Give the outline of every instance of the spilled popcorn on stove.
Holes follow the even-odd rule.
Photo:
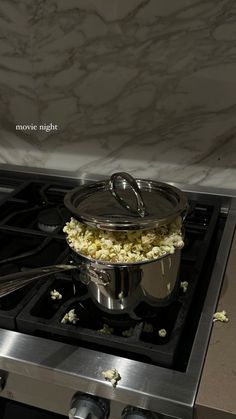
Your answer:
[[[79,320],[79,319],[76,314],[75,311],[75,309],[71,309],[68,313],[65,314],[61,321],[61,323],[65,324],[68,323],[76,324]]]
[[[118,371],[114,368],[111,369],[106,371],[103,371],[102,374],[104,376],[105,380],[110,381],[113,387],[115,388],[118,382],[121,378],[121,377]]]
[[[168,332],[164,329],[160,329],[158,332],[159,336],[162,337],[166,337],[167,333]]]
[[[154,260],[160,257],[174,253],[175,249],[182,248],[184,244],[181,230],[182,222],[181,217],[177,217],[174,222],[152,230],[144,231],[140,230],[136,231],[107,231],[94,228],[85,225],[76,220],[72,217],[66,224],[63,230],[66,233],[68,242],[71,248],[76,252],[94,259],[116,263],[122,263],[126,262],[130,263],[150,260]]]
[[[189,283],[187,281],[183,281],[180,283],[180,287],[183,291],[183,293],[186,293],[188,288]]]
[[[109,335],[113,333],[114,331],[114,329],[110,327],[106,324],[104,324],[102,329],[97,330],[101,333],[106,334],[104,335]]]
[[[50,294],[52,300],[61,300],[62,298],[62,294],[58,293],[60,292],[55,289],[51,291]]]

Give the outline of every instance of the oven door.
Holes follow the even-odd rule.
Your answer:
[[[17,402],[9,400],[9,399],[0,398],[0,419],[68,419],[68,416],[61,415],[44,410],[31,406]]]

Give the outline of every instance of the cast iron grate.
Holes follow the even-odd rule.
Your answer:
[[[0,249],[0,276],[46,265],[58,263],[65,258],[65,250],[68,254],[68,251],[62,231],[63,226],[69,215],[63,204],[64,194],[75,185],[66,183],[59,186],[57,183],[51,183],[39,181],[30,182],[25,180],[25,177],[17,179],[8,178],[1,178],[0,186],[10,185],[9,190],[2,198],[0,206],[0,238],[2,245]],[[13,330],[16,330],[16,316],[23,307],[32,297],[43,282],[43,280],[37,283],[32,284],[7,296],[0,299],[0,327]],[[59,214],[58,219],[59,221],[57,227],[54,231],[42,231],[39,227],[40,214],[44,211],[52,209]]]

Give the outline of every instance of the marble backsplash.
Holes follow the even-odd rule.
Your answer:
[[[236,188],[236,2],[232,0],[128,0],[23,0],[0,0],[0,163],[70,171],[79,176],[94,173],[106,175],[119,170],[127,171],[138,177],[147,177],[170,181]],[[57,127],[47,131],[38,127],[44,124]],[[17,125],[31,125],[25,129],[16,129]]]

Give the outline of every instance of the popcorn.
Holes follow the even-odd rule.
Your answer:
[[[176,249],[182,248],[184,244],[182,236],[181,225],[182,221],[180,216],[175,221],[168,225],[162,226],[158,228],[146,231],[139,230],[137,231],[106,231],[91,227],[83,224],[73,218],[65,225],[63,231],[66,233],[69,246],[76,252],[93,259],[115,263],[134,263],[152,260],[174,253]]]
[[[188,288],[189,283],[187,281],[184,281],[180,282],[180,287],[183,291],[183,293],[187,293],[186,292]]]
[[[160,329],[158,332],[158,334],[159,336],[164,338],[165,336],[166,338],[167,332],[165,329]]]
[[[105,335],[111,335],[114,331],[114,329],[110,327],[106,324],[104,324],[102,329],[100,329],[97,331]]]
[[[223,322],[227,322],[229,321],[229,317],[228,319],[227,314],[225,310],[221,311],[223,312],[216,312],[213,316],[213,322],[219,321]]]
[[[76,324],[79,319],[76,315],[75,310],[76,309],[72,309],[67,313],[65,314],[61,321],[61,323],[65,324],[68,323]]]
[[[51,291],[50,294],[52,300],[61,300],[62,298],[62,294],[61,294],[55,289]]]
[[[115,388],[117,384],[117,383],[121,378],[121,377],[118,371],[114,368],[111,369],[106,371],[103,371],[102,374],[104,376],[105,380],[110,381],[113,387]]]

